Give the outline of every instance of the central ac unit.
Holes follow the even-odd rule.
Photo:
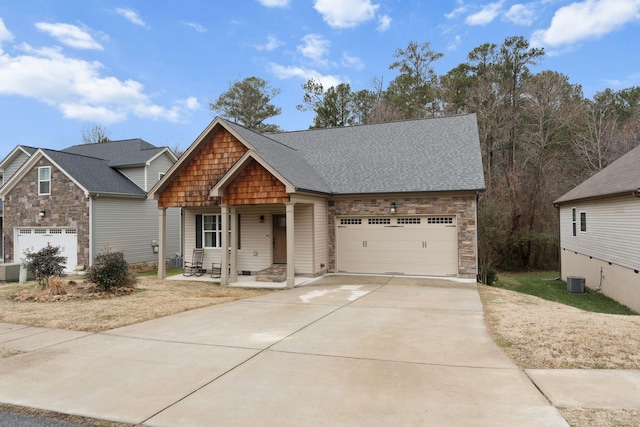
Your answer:
[[[570,293],[585,293],[585,278],[577,276],[567,276],[567,291]]]

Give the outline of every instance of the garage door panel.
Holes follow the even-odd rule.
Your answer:
[[[66,257],[65,272],[72,272],[77,264],[77,229],[55,228],[20,228],[16,230],[16,235],[14,249],[14,258],[16,262],[23,260],[25,251],[36,252],[44,248],[49,244],[52,246],[59,246],[60,250],[59,254]]]
[[[457,232],[454,216],[442,217],[384,218],[365,218],[348,220],[357,223],[338,225],[336,234],[338,271],[358,273],[368,273],[385,274],[394,273],[416,275],[457,276],[458,251]]]

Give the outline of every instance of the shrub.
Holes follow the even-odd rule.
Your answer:
[[[53,247],[48,242],[47,246],[36,252],[25,251],[25,258],[23,261],[23,265],[28,271],[32,273],[41,287],[46,287],[51,277],[63,275],[64,269],[64,264],[66,263],[67,257],[59,255],[60,247],[58,246]]]
[[[135,286],[137,280],[135,274],[130,271],[128,264],[124,258],[124,254],[122,251],[112,252],[108,250],[97,255],[94,265],[90,267],[87,276],[88,280],[96,284],[97,288],[104,291],[109,291],[118,288]]]
[[[498,275],[496,269],[492,267],[488,267],[480,272],[479,279],[480,282],[488,286],[493,286],[498,279]]]

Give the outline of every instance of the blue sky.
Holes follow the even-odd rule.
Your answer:
[[[431,43],[432,49],[445,55],[432,65],[440,75],[466,60],[468,52],[487,41],[500,45],[507,36],[525,36],[533,46],[545,48],[546,56],[533,71],[552,70],[566,74],[572,83],[581,84],[587,97],[608,87],[615,90],[640,85],[640,0],[434,1],[402,0],[74,0],[26,0],[0,2],[0,160],[17,144],[59,149],[82,142],[81,131],[97,123],[107,129],[111,139],[141,138],[155,145],[186,149],[215,116],[208,106],[234,82],[253,75],[264,79],[282,92],[272,102],[282,108],[282,114],[270,121],[287,130],[306,129],[312,123],[313,113],[295,110],[304,93],[301,87],[310,77],[320,81],[327,87],[344,81],[354,90],[371,89],[371,78],[378,77],[387,83],[397,75],[389,68],[396,48],[405,48],[410,41]]]

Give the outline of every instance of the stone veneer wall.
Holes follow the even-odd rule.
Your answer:
[[[27,174],[7,195],[4,202],[4,245],[5,251],[4,258],[5,262],[9,262],[13,259],[14,239],[14,227],[72,227],[77,228],[78,247],[78,264],[89,266],[89,199],[85,197],[84,192],[62,172],[45,159],[41,159]],[[51,166],[51,195],[38,196],[38,167]],[[39,211],[44,209],[47,213],[43,219],[39,215]]]
[[[477,278],[477,249],[476,230],[477,226],[476,209],[476,194],[470,195],[422,197],[423,198],[369,198],[337,199],[329,202],[329,271],[336,272],[335,251],[336,227],[335,220],[336,216],[347,216],[351,215],[368,216],[389,216],[389,209],[392,202],[396,203],[396,216],[415,215],[455,215],[457,219],[458,243],[458,278]]]

